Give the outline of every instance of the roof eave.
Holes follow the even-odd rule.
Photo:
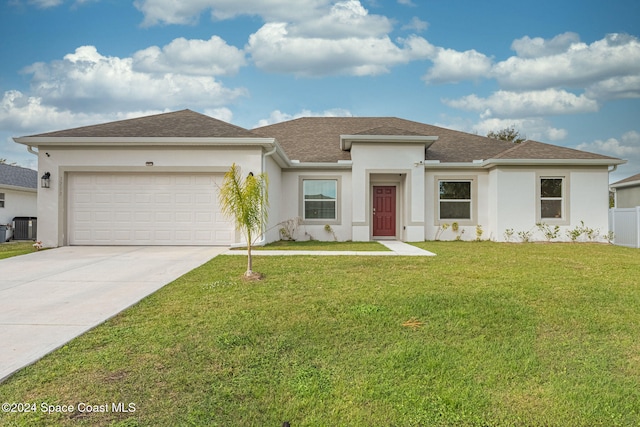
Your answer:
[[[634,181],[630,181],[622,183],[612,184],[611,183],[610,188],[620,189],[621,188],[631,187],[640,186],[640,180],[636,180]]]
[[[483,166],[486,167],[497,165],[520,165],[525,166],[530,165],[534,166],[557,165],[584,166],[609,166],[620,165],[626,163],[626,160],[610,158],[604,158],[602,159],[488,159],[483,162]]]
[[[37,188],[12,185],[0,183],[0,188],[8,190],[18,191],[27,192],[37,193]]]
[[[351,170],[353,162],[350,160],[340,160],[337,162],[302,162],[295,160],[291,160],[287,166],[290,169],[314,169],[337,170]]]
[[[353,143],[359,142],[370,143],[403,143],[424,144],[426,149],[439,139],[437,136],[400,135],[340,135],[340,148],[344,151],[349,151],[351,148]]]
[[[13,138],[15,142],[29,146],[103,146],[174,146],[176,145],[185,146],[259,146],[267,148],[275,145],[275,138],[231,137],[38,137],[17,137]]]
[[[489,168],[497,166],[557,166],[561,165],[568,166],[606,166],[619,165],[627,162],[626,160],[616,159],[487,159],[485,160],[474,160],[470,162],[442,162],[434,160],[425,160],[424,165],[426,169],[467,168],[472,169],[485,168]]]

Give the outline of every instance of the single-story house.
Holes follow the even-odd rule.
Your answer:
[[[19,217],[31,218],[37,216],[37,171],[4,163],[0,163],[0,242],[3,242],[12,236],[11,228],[14,218]]]
[[[640,205],[640,174],[637,174],[616,182],[610,185],[610,189],[614,192],[615,202],[615,208],[632,208]]]
[[[41,189],[38,195],[39,240],[46,246],[77,245],[228,245],[240,242],[241,236],[218,208],[216,185],[234,162],[246,173],[268,173],[270,206],[269,223],[263,239],[268,242],[280,239],[284,221],[289,221],[294,237],[302,239],[367,241],[377,239],[416,241],[435,239],[475,239],[478,228],[482,229],[482,238],[503,241],[507,232],[531,231],[540,223],[560,226],[563,232],[582,223],[605,234],[608,226],[608,184],[610,168],[625,162],[619,159],[533,141],[516,144],[393,117],[361,117],[303,118],[249,130],[188,110],[16,138],[16,142],[38,149],[39,175],[50,177],[50,187]],[[442,227],[456,223],[457,227]]]

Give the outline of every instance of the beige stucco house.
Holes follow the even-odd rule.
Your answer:
[[[39,239],[47,246],[76,245],[228,245],[240,242],[240,235],[218,209],[216,186],[233,162],[239,165],[244,173],[267,173],[270,181],[270,222],[263,241],[279,240],[283,221],[294,220],[296,238],[352,240],[393,239],[416,241],[435,239],[476,239],[476,226],[483,228],[482,239],[504,240],[505,230],[525,231],[542,222],[566,230],[583,222],[590,228],[608,230],[608,168],[625,162],[619,159],[532,141],[514,144],[397,118],[304,118],[249,130],[188,110],[18,138],[14,141],[38,151],[39,175],[50,174],[50,187],[38,192]],[[442,231],[442,224],[458,223],[458,232]]]
[[[634,175],[616,182],[610,185],[610,189],[614,192],[615,202],[615,208],[631,208],[640,206],[640,174]]]

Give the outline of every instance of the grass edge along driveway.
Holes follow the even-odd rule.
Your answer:
[[[0,259],[4,259],[34,252],[37,250],[33,247],[34,242],[30,241],[28,242],[16,242],[0,243]]]
[[[511,244],[444,242],[425,242],[417,245],[437,253],[439,257],[262,257],[255,260],[255,268],[266,275],[262,282],[241,281],[245,261],[240,257],[220,256],[170,284],[153,295],[0,384],[2,401],[74,406],[73,412],[56,412],[0,413],[0,425],[93,425],[116,426],[161,425],[279,425],[288,420],[292,425],[579,426],[634,426],[640,424],[640,343],[640,291],[637,278],[640,262],[637,250],[597,244]],[[132,402],[136,412],[117,411]]]

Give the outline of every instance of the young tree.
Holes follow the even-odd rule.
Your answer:
[[[234,163],[224,177],[223,182],[219,190],[219,200],[223,214],[235,220],[236,228],[243,233],[247,243],[248,259],[246,277],[253,276],[251,247],[254,242],[266,225],[268,214],[268,178],[265,172],[255,177],[252,172],[243,180],[240,174],[240,168]]]
[[[512,142],[517,144],[526,141],[526,135],[520,135],[519,131],[514,128],[516,127],[511,126],[498,131],[490,131],[487,135],[487,137],[504,141]]]

